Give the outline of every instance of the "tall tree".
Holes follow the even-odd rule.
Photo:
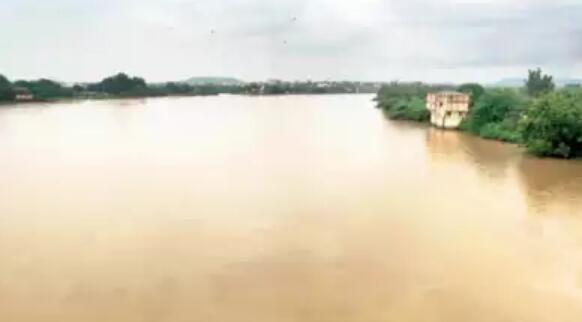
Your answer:
[[[528,70],[528,78],[525,83],[527,90],[528,94],[533,97],[537,97],[544,94],[548,93],[554,90],[555,86],[552,76],[541,73],[543,71],[539,68],[535,70]]]

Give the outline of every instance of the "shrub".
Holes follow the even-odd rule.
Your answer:
[[[582,157],[582,91],[574,89],[566,89],[553,93],[547,94],[534,101],[526,111],[524,118],[521,123],[521,131],[525,145],[529,151],[537,155],[546,156],[556,156],[565,158]]]
[[[504,122],[506,127],[513,125],[517,130],[517,124],[523,109],[526,104],[526,99],[516,91],[511,89],[490,89],[485,92],[475,104],[471,111],[464,127],[469,130],[475,133],[479,133],[482,127],[490,123],[499,123]]]
[[[478,134],[485,139],[489,139],[500,140],[500,141],[516,143],[521,141],[521,134],[517,129],[509,127],[502,122],[498,123],[489,123],[481,128]]]
[[[412,83],[402,83],[395,82],[382,86],[377,95],[376,99],[378,107],[384,110],[385,114],[392,119],[405,120],[409,120],[421,122],[428,122],[430,119],[430,113],[426,108],[426,97],[429,92],[436,92],[444,90],[450,90],[453,88],[448,85],[431,85],[418,82]]]
[[[516,143],[521,142],[522,138],[519,129],[519,122],[521,118],[522,112],[527,104],[527,99],[516,90],[508,89],[490,89],[484,92],[477,102],[476,101],[467,118],[461,125],[462,130],[468,131],[487,139],[492,139]]]
[[[409,120],[421,122],[425,122],[430,120],[430,112],[426,108],[426,101],[419,98],[412,98],[410,99],[403,99],[397,100],[390,105],[391,108],[385,109],[387,116],[392,119],[405,120]]]

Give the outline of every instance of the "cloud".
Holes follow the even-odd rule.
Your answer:
[[[475,66],[483,67],[497,66],[569,64],[579,62],[582,57],[576,53],[576,43],[572,37],[581,24],[582,12],[582,5],[567,1],[541,2],[537,1],[451,2],[446,5],[441,2],[412,0],[406,3],[397,1],[391,9],[399,16],[398,27],[413,35],[424,35],[428,49],[424,58],[434,63],[452,67]]]
[[[142,75],[151,80],[177,79],[195,75],[232,75],[248,79],[281,78],[292,79],[310,77],[320,79],[330,78],[384,80],[401,79],[448,80],[492,80],[524,73],[527,68],[539,66],[568,77],[582,72],[582,2],[566,0],[387,0],[281,0],[277,1],[255,0],[55,0],[50,2],[37,0],[5,0],[0,3],[0,37],[4,43],[0,56],[0,71],[14,77],[34,77],[47,76],[68,80],[93,80],[121,70]]]

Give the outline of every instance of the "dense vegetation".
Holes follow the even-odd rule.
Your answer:
[[[123,73],[122,73],[109,77],[96,84],[91,84],[87,86],[88,91],[103,92],[111,95],[120,96],[147,96],[150,92],[145,80],[139,77],[131,77]]]
[[[57,82],[51,80],[45,79],[39,79],[41,80],[29,81],[25,81],[21,80],[14,83],[15,88],[25,88],[31,92],[37,100],[47,100],[59,98],[65,98],[73,96],[73,88],[66,87]]]
[[[556,92],[547,94],[534,101],[528,108],[525,113],[521,126],[521,130],[526,147],[532,153],[545,156],[554,156],[566,158],[582,157],[582,90],[578,89],[564,89]]]
[[[391,119],[421,121],[429,121],[430,117],[430,113],[426,108],[426,97],[428,93],[454,89],[454,87],[449,85],[431,85],[418,82],[408,83],[392,82],[381,87],[376,98],[378,106],[383,109],[386,115]]]
[[[333,82],[329,81],[319,82],[286,82],[273,80],[268,82],[244,83],[235,79],[225,78],[193,78],[183,82],[171,82],[155,84],[148,84],[144,78],[130,76],[124,73],[119,73],[96,83],[76,84],[70,86],[47,79],[28,81],[20,80],[13,83],[0,74],[0,101],[15,101],[17,91],[25,91],[33,96],[35,100],[43,101],[64,98],[96,98],[119,97],[142,97],[180,95],[195,96],[226,94],[263,95],[302,94],[370,93],[376,93],[380,87],[378,83],[368,82]]]
[[[426,108],[426,93],[454,89],[461,92],[468,93],[471,97],[471,110],[459,129],[473,133],[484,138],[519,143],[526,147],[528,151],[536,155],[569,158],[582,157],[582,88],[578,85],[556,90],[553,77],[543,74],[541,70],[530,70],[522,89],[495,88],[483,88],[480,84],[470,83],[457,87],[416,83],[393,83],[383,86],[379,91],[376,99],[379,107],[392,119],[402,119],[425,122],[429,122],[429,114]]]
[[[494,139],[511,142],[520,142],[521,136],[518,129],[523,109],[527,100],[519,91],[512,89],[491,89],[484,92],[474,103],[468,117],[463,123],[461,127],[463,129],[488,139]]]
[[[274,80],[264,83],[250,83],[242,86],[242,91],[244,94],[257,95],[272,95],[295,94],[331,94],[354,93],[377,93],[380,84],[371,82],[350,82],[346,81],[340,82],[327,81],[321,82],[313,82],[309,81],[301,82],[287,82]]]
[[[7,78],[2,75],[0,75],[0,101],[10,101],[14,99],[15,95],[14,90],[11,84]]]

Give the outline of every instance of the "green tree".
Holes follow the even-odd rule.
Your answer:
[[[412,120],[422,122],[428,122],[430,119],[430,113],[426,108],[426,97],[428,93],[455,89],[449,85],[427,84],[419,82],[406,83],[400,82],[391,82],[393,83],[383,85],[380,89],[375,99],[377,102],[377,107],[382,109],[387,116],[392,119]]]
[[[539,98],[526,110],[524,118],[522,122],[521,130],[525,145],[529,151],[535,154],[545,156],[556,156],[565,158],[582,157],[582,90],[576,89],[567,89],[557,92],[548,94]]]
[[[17,86],[26,88],[31,91],[36,99],[45,100],[68,97],[72,96],[72,89],[65,87],[59,83],[51,80],[45,79],[38,79],[40,80],[29,81],[25,81],[21,80],[14,83]]]
[[[528,78],[525,83],[528,94],[533,97],[537,97],[541,95],[545,94],[554,90],[555,86],[552,76],[543,74],[541,69],[539,68],[535,70],[528,70]]]
[[[1,75],[0,76],[0,101],[10,101],[14,99],[15,95],[12,86],[10,82],[5,76]]]
[[[511,89],[493,89],[487,91],[476,101],[467,118],[462,125],[462,129],[467,130],[485,138],[515,142],[520,140],[518,127],[522,112],[527,103],[526,99],[516,91]]]
[[[471,111],[468,120],[473,130],[477,130],[479,129],[488,123],[495,123],[504,121],[508,117],[519,117],[525,103],[525,99],[512,89],[494,89],[486,91],[475,104],[474,108]]]
[[[119,74],[106,78],[103,80],[96,86],[98,90],[114,95],[121,95],[136,96],[143,95],[147,94],[147,84],[143,78],[135,77],[130,77],[124,73],[119,73]]]
[[[484,87],[477,83],[466,83],[461,85],[460,85],[457,90],[462,93],[469,94],[471,97],[471,106],[473,106],[480,98],[485,92],[485,91]]]

